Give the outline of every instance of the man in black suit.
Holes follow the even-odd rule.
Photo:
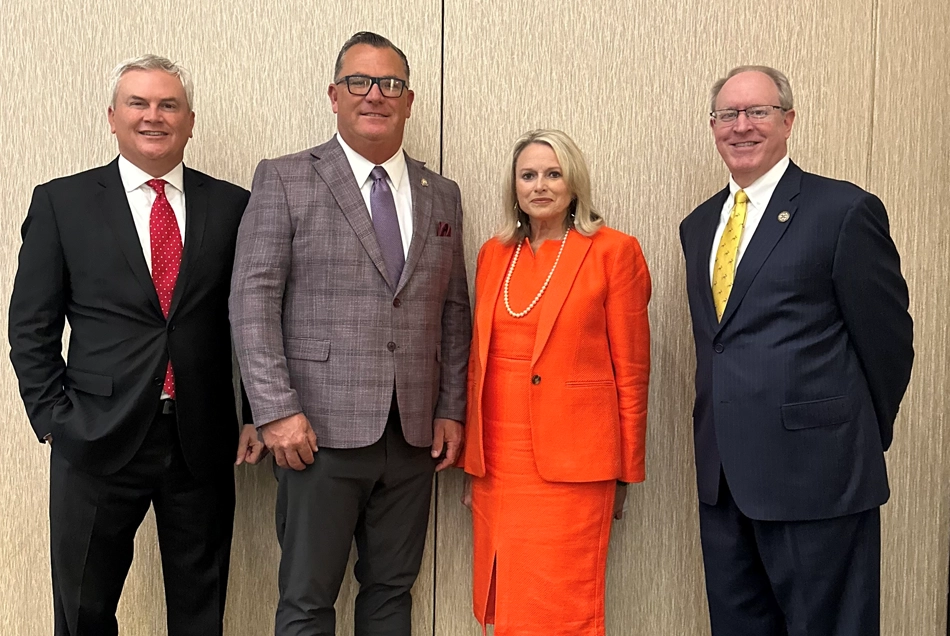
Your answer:
[[[791,89],[785,74],[767,67],[738,67],[713,86],[710,122],[718,150],[731,173],[730,185],[697,208],[680,226],[686,263],[688,292],[697,356],[694,426],[701,536],[713,636],[874,636],[880,632],[880,507],[889,497],[884,454],[891,442],[895,417],[909,380],[914,355],[906,286],[882,201],[857,186],[804,172],[787,158],[787,143],[795,117]]]
[[[165,585],[169,636],[221,634],[234,510],[233,461],[257,462],[263,451],[250,424],[239,435],[232,375],[232,356],[227,304],[237,230],[249,192],[182,166],[183,152],[194,127],[191,83],[186,70],[166,59],[150,55],[125,62],[114,70],[109,121],[121,154],[111,164],[37,186],[22,232],[23,240],[10,308],[9,329],[11,356],[29,419],[39,440],[50,443],[50,531],[56,636],[108,636],[117,634],[116,608],[132,558],[134,535],[151,503],[155,509]],[[62,333],[67,319],[71,329],[67,362],[62,358]]]

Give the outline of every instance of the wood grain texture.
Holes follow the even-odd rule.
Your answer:
[[[120,60],[147,52],[162,54],[185,65],[194,74],[196,127],[185,158],[187,165],[248,187],[258,160],[311,147],[328,139],[336,126],[326,93],[339,47],[354,32],[371,29],[389,37],[408,54],[412,86],[418,95],[407,130],[407,152],[439,169],[440,4],[433,0],[389,1],[364,4],[294,0],[215,2],[208,0],[187,3],[157,0],[145,4],[131,0],[4,0],[0,7],[0,53],[9,62],[0,66],[3,87],[0,102],[11,116],[0,123],[2,146],[0,193],[0,297],[4,298],[3,333],[19,242],[19,230],[35,184],[111,161],[117,152],[106,119],[108,73]],[[0,451],[0,485],[5,493],[0,528],[0,560],[4,565],[0,586],[0,633],[34,636],[52,633],[52,610],[48,560],[48,448],[37,444],[27,423],[10,365],[0,365],[0,414],[12,441]],[[269,465],[236,470],[238,492],[226,633],[237,636],[272,633],[279,551],[274,530],[275,481]],[[119,608],[120,632],[129,636],[165,634],[161,571],[154,521],[150,513],[136,540],[136,557]],[[433,556],[427,551],[415,596],[414,632],[431,633]],[[355,586],[351,577],[344,585],[338,605],[338,634],[351,634]]]
[[[193,167],[248,187],[258,160],[316,145],[333,133],[334,120],[325,95],[337,49],[352,32],[369,28],[392,38],[409,56],[416,99],[407,131],[407,150],[437,170],[443,150],[446,175],[460,182],[465,205],[467,258],[471,278],[478,249],[498,220],[501,179],[510,145],[521,132],[536,127],[560,127],[577,139],[591,165],[596,203],[614,227],[639,236],[655,281],[650,313],[654,332],[647,483],[631,488],[627,517],[614,527],[608,571],[608,635],[701,636],[708,633],[698,533],[690,419],[693,359],[677,225],[691,209],[723,185],[727,176],[707,129],[708,86],[733,65],[763,62],[786,70],[795,90],[798,115],[791,145],[792,156],[803,168],[866,186],[886,201],[911,290],[919,356],[888,459],[894,496],[884,510],[884,633],[888,636],[938,636],[945,633],[950,473],[946,414],[950,407],[948,264],[950,260],[950,118],[948,114],[950,6],[943,0],[844,0],[838,3],[802,0],[776,5],[691,0],[662,4],[645,0],[526,3],[444,0],[445,110],[440,120],[444,3],[427,0],[370,3],[236,0],[232,2],[154,0],[146,5],[128,0],[4,0],[0,6],[0,102],[8,116],[0,121],[0,298],[9,299],[22,222],[34,184],[110,161],[116,152],[105,117],[108,72],[119,60],[145,52],[162,53],[187,65],[195,77],[197,125],[185,159]],[[10,437],[0,450],[0,486],[4,493],[0,523],[0,632],[22,636],[51,633],[47,508],[47,448],[36,443],[27,423],[9,364],[0,367],[0,415]],[[471,614],[470,518],[459,502],[461,475],[454,470],[438,477],[429,545],[415,596],[414,634],[450,636],[481,633]],[[278,553],[273,527],[274,480],[268,465],[236,470],[238,498],[226,629],[229,635],[266,634],[272,630]],[[164,634],[163,597],[155,530],[151,515],[137,538],[136,559],[119,611],[123,635]],[[340,596],[339,634],[351,634],[354,586],[349,580]]]
[[[883,515],[883,633],[894,636],[943,635],[947,615],[948,507],[950,500],[950,438],[947,433],[950,403],[950,330],[947,319],[950,309],[948,264],[950,259],[950,122],[946,105],[950,96],[950,41],[945,37],[950,20],[950,4],[941,1],[911,0],[905,3],[881,2],[877,13],[876,80],[874,90],[873,131],[868,180],[869,188],[881,197],[889,212],[892,235],[903,257],[902,267],[908,282],[915,329],[916,356],[912,379],[896,425],[894,444],[888,455],[892,495]]]

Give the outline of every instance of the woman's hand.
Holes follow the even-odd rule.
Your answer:
[[[623,510],[627,492],[628,484],[620,482],[617,482],[615,492],[615,496],[613,512],[613,519],[620,520],[623,518]]]

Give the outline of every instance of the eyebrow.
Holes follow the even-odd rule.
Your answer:
[[[165,97],[158,99],[159,103],[172,103],[179,104],[179,98],[175,97]],[[126,101],[138,100],[145,102],[150,102],[147,98],[132,94],[127,97]]]

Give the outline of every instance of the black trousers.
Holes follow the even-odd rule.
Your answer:
[[[143,444],[129,464],[110,476],[97,476],[78,469],[58,454],[53,440],[50,471],[50,520],[55,636],[116,636],[118,629],[115,612],[133,556],[134,536],[150,505],[154,506],[159,540],[166,597],[168,636],[212,636],[222,634],[235,498],[233,472],[224,473],[213,484],[196,480],[187,468],[179,444],[175,414],[163,415],[159,406]]]
[[[718,502],[714,507],[700,503],[700,523],[707,592],[713,636],[878,636],[880,631],[880,508],[836,518],[808,521],[761,521],[750,519],[741,513],[734,501],[725,478],[721,476]]]
[[[358,555],[354,573],[360,585],[355,604],[355,636],[408,636],[411,632],[411,589],[419,573],[426,536],[435,463],[428,448],[416,448],[405,442],[397,410],[393,406],[382,438],[369,447],[354,449],[319,448],[313,464],[302,471],[276,468],[279,483],[276,512],[277,535],[282,551],[279,573],[280,598],[276,614],[275,629],[276,636],[333,636],[335,632],[335,603],[344,577],[351,545],[355,537]]]

